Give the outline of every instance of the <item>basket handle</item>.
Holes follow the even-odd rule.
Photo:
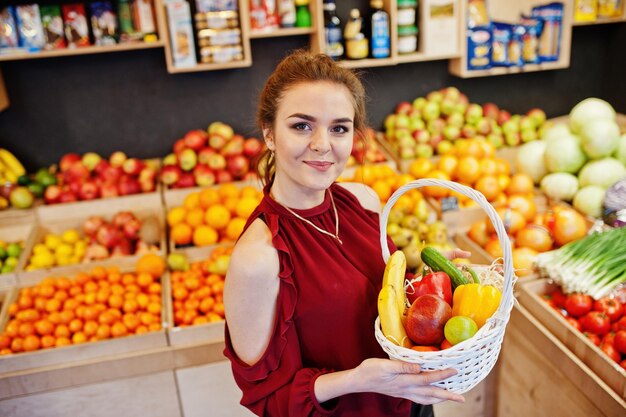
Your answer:
[[[497,311],[494,316],[504,319],[508,318],[509,311],[503,311],[506,306],[510,305],[510,299],[513,293],[512,289],[514,281],[511,244],[502,221],[492,205],[487,200],[483,194],[471,188],[452,181],[436,179],[427,178],[412,181],[402,186],[395,191],[384,206],[380,219],[380,242],[384,261],[386,264],[390,256],[389,248],[387,242],[387,223],[390,211],[397,200],[405,193],[410,190],[428,186],[440,186],[460,193],[468,197],[478,204],[486,213],[494,226],[497,235],[503,252],[504,268],[504,282],[502,298]]]

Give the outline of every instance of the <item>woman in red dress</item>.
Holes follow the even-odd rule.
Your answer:
[[[375,340],[374,323],[377,313],[377,300],[385,267],[379,244],[379,213],[382,205],[373,190],[362,184],[336,182],[351,152],[354,135],[362,135],[365,128],[365,92],[358,78],[349,70],[338,65],[326,56],[299,51],[285,58],[268,79],[259,99],[258,121],[268,148],[264,198],[251,216],[232,254],[224,294],[227,324],[225,354],[231,360],[234,377],[243,392],[242,404],[259,416],[337,416],[360,417],[432,415],[432,406],[421,406],[448,400],[463,402],[463,397],[429,384],[456,374],[454,370],[421,372],[419,365],[389,359]]]

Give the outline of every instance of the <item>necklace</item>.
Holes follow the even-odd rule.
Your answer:
[[[337,241],[342,245],[343,243],[339,236],[339,222],[338,213],[334,201],[332,193],[329,189],[329,193],[332,207],[334,212],[335,218],[335,234],[327,231],[319,227],[312,222],[305,218],[301,216],[297,213],[288,207],[277,201],[275,197],[270,192],[270,197],[272,197],[275,201],[298,219],[303,221],[308,224],[321,233],[331,237]]]

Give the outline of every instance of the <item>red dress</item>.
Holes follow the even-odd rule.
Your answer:
[[[409,401],[373,393],[361,393],[345,395],[320,405],[314,396],[314,382],[320,374],[354,368],[367,358],[388,358],[374,337],[374,322],[377,315],[377,298],[381,285],[385,265],[381,253],[379,237],[379,215],[363,208],[353,194],[334,183],[331,188],[339,217],[339,235],[344,245],[316,230],[290,213],[266,194],[263,200],[248,220],[248,225],[259,216],[264,220],[272,234],[273,245],[278,250],[280,266],[280,287],[277,302],[277,318],[269,346],[259,361],[251,367],[238,359],[233,349],[227,327],[225,355],[230,359],[235,380],[243,392],[242,404],[258,415],[303,417],[310,416],[372,417],[409,416],[411,405]],[[335,232],[335,217],[328,192],[323,203],[315,208],[295,211],[325,230]]]

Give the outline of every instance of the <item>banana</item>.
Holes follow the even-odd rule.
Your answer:
[[[395,298],[397,302],[397,306],[400,316],[402,317],[406,308],[406,300],[404,288],[404,284],[406,271],[406,258],[404,252],[400,250],[396,250],[390,257],[385,268],[382,284],[383,288],[388,285],[392,286],[396,293]]]
[[[13,172],[16,178],[22,175],[26,175],[26,170],[17,158],[10,152],[4,148],[0,148],[0,158],[9,171]]]
[[[398,303],[395,288],[390,285],[382,286],[378,299],[378,309],[381,327],[382,331],[386,338],[398,346],[409,347],[411,346],[411,342],[407,335],[401,319],[401,315],[398,311]]]
[[[4,174],[6,181],[7,181],[13,184],[17,183],[17,176],[13,171],[9,170],[7,170]]]

